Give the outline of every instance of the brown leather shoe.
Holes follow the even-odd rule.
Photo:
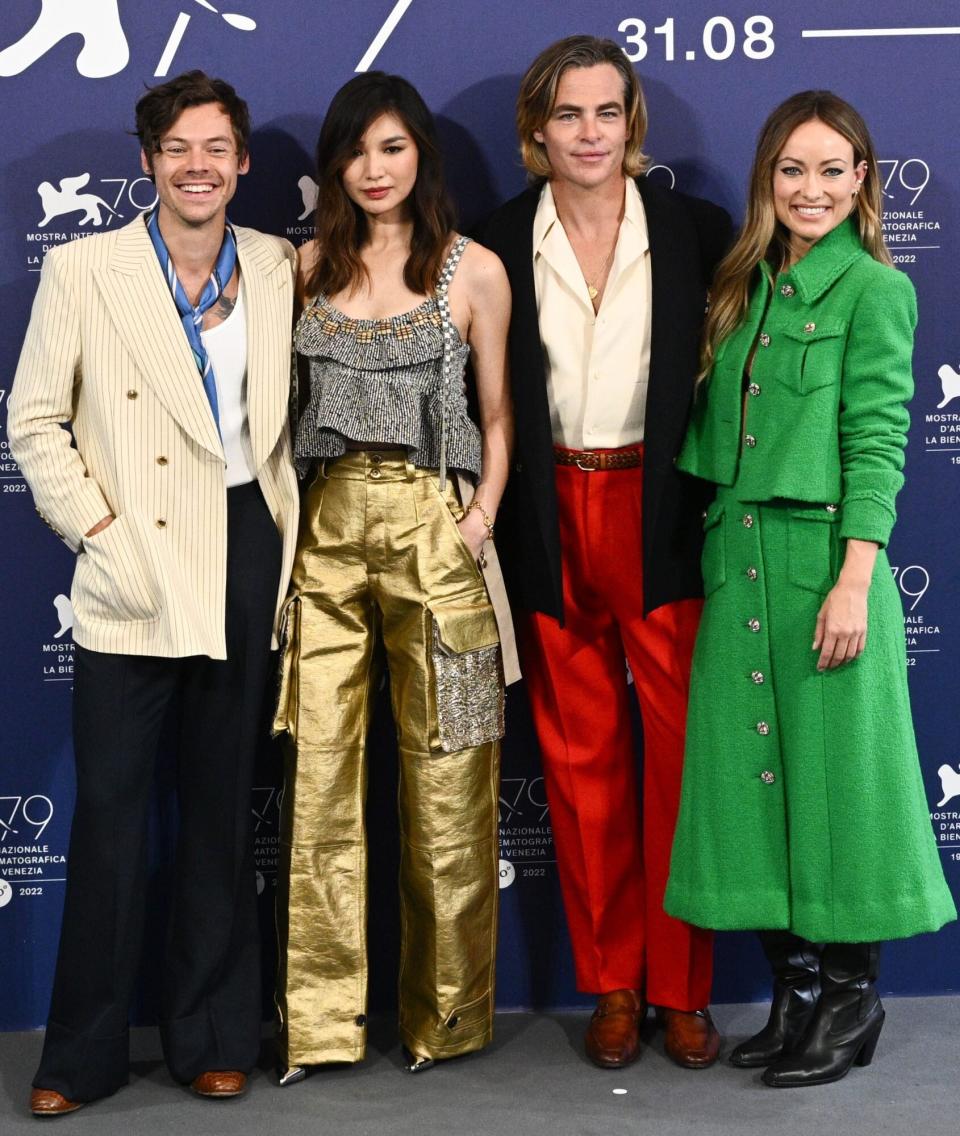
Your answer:
[[[244,1073],[237,1071],[207,1071],[197,1076],[191,1084],[191,1089],[200,1096],[214,1098],[228,1098],[240,1095],[245,1091],[247,1078]]]
[[[709,1067],[717,1060],[720,1046],[720,1037],[707,1008],[686,1012],[668,1008],[664,1008],[657,1013],[666,1028],[665,1051],[677,1064],[687,1068],[698,1069]]]
[[[585,1046],[587,1055],[593,1063],[602,1068],[620,1069],[633,1061],[640,1055],[639,1026],[646,1014],[646,1005],[639,991],[628,989],[621,989],[601,995],[585,1035]]]
[[[70,1101],[61,1094],[53,1090],[34,1088],[31,1093],[30,1110],[34,1116],[54,1116],[63,1115],[77,1110],[83,1107],[83,1102]]]

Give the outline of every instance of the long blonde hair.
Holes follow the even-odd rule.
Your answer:
[[[861,242],[868,253],[882,263],[893,264],[882,235],[882,189],[875,149],[864,120],[850,104],[828,90],[812,90],[794,94],[774,110],[761,128],[751,173],[744,225],[734,245],[718,267],[711,291],[711,302],[704,329],[700,366],[700,379],[710,371],[718,345],[744,322],[755,271],[764,258],[776,265],[787,263],[789,255],[789,234],[774,213],[773,179],[776,163],[794,129],[809,121],[817,119],[844,137],[852,146],[855,166],[865,161],[868,171],[852,208],[858,222]]]

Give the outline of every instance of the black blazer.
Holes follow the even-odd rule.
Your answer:
[[[705,485],[676,472],[674,462],[683,439],[693,394],[707,287],[732,235],[729,214],[712,203],[657,186],[642,177],[637,180],[647,219],[652,270],[652,342],[646,409],[643,498],[644,614],[666,603],[703,594],[699,560]],[[553,444],[533,272],[532,231],[541,189],[536,185],[500,207],[477,231],[477,239],[496,253],[505,265],[513,293],[513,311],[509,335],[509,351],[517,436],[515,465],[497,521],[497,545],[512,603],[523,610],[544,612],[563,621],[560,541],[554,473]]]

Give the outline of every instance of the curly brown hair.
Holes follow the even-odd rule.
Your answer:
[[[152,166],[152,155],[159,152],[162,138],[187,108],[208,104],[218,104],[230,119],[238,154],[241,160],[247,155],[251,126],[248,105],[226,80],[211,77],[201,70],[190,70],[160,85],[149,88],[136,104],[136,134],[148,162]]]

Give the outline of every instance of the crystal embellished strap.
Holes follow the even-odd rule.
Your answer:
[[[453,368],[453,339],[454,329],[451,317],[448,296],[448,288],[464,250],[470,239],[464,236],[459,236],[454,243],[450,253],[442,268],[436,289],[436,299],[441,318],[443,337],[443,348],[441,382],[441,428],[439,465],[440,481],[440,489],[444,490],[446,486],[447,407],[449,398],[449,389]]]

